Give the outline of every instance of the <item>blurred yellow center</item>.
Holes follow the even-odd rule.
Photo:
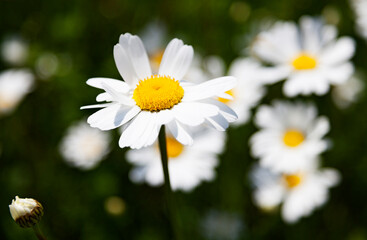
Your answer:
[[[222,98],[218,98],[219,101],[223,103],[227,103],[233,100]],[[231,90],[224,92],[231,96],[234,97],[234,94],[232,90]]]
[[[158,50],[160,51],[156,51],[155,53],[151,55],[150,59],[152,63],[157,65],[159,66],[162,60],[164,52],[163,50]]]
[[[284,144],[288,146],[289,147],[295,147],[302,143],[304,141],[304,137],[303,133],[297,130],[290,130],[286,131],[283,137]]]
[[[152,112],[156,112],[161,110],[170,109],[175,105],[179,103],[183,97],[184,91],[177,80],[169,76],[153,75],[151,77],[143,80],[140,80],[136,88],[133,93],[133,98],[138,106],[143,110]]]
[[[316,67],[317,63],[316,59],[313,56],[306,54],[303,53],[301,54],[295,58],[292,62],[293,67],[297,70],[307,70],[312,69]]]
[[[293,188],[297,186],[301,183],[302,179],[302,176],[298,174],[295,174],[289,175],[286,174],[284,175],[283,176],[288,188]]]
[[[183,146],[183,145],[173,138],[171,137],[167,137],[166,141],[167,145],[167,154],[169,158],[174,158],[179,156],[182,152],[184,147]]]

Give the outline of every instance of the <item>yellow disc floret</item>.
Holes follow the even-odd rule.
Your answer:
[[[297,70],[309,70],[315,68],[317,64],[316,58],[312,56],[304,53],[303,53],[299,55],[292,61],[292,63],[293,67]]]
[[[170,109],[175,105],[181,102],[184,95],[184,91],[177,80],[169,76],[153,75],[151,77],[143,80],[140,80],[138,84],[133,93],[133,98],[138,106],[145,111],[156,112],[161,110]]]
[[[286,175],[283,175],[285,181],[288,188],[293,188],[297,186],[301,183],[302,179],[302,176],[299,174],[293,174],[289,175],[285,174]]]
[[[182,152],[184,147],[183,146],[183,145],[173,138],[172,137],[168,137],[166,138],[167,150],[167,154],[169,158],[174,158],[179,156]]]
[[[297,130],[290,130],[286,131],[283,137],[283,141],[286,146],[291,147],[295,147],[299,145],[304,141],[304,137],[303,133]]]

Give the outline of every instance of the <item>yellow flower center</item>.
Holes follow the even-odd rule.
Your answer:
[[[140,80],[136,88],[133,93],[133,98],[138,106],[143,110],[152,112],[156,112],[161,110],[170,109],[175,105],[180,102],[184,95],[184,91],[177,80],[169,76],[153,75],[151,77],[143,80]]]
[[[174,158],[179,156],[182,152],[184,148],[183,145],[173,138],[172,137],[168,137],[166,138],[167,150],[167,154],[169,158]]]
[[[286,131],[283,137],[283,142],[289,147],[295,147],[299,145],[304,141],[304,137],[303,133],[297,130],[289,130],[287,131]]]
[[[218,98],[219,101],[223,103],[227,103],[233,100],[222,98]],[[233,97],[234,97],[234,94],[232,90],[229,90],[224,93],[226,93]]]
[[[290,175],[284,174],[283,177],[285,181],[288,188],[293,188],[297,186],[301,183],[302,179],[302,176],[299,174],[292,174]]]
[[[304,53],[303,53],[299,55],[298,55],[292,62],[293,67],[297,70],[307,70],[315,68],[317,64],[316,58],[312,56]]]
[[[151,62],[159,66],[162,60],[164,52],[163,50],[159,50],[152,54],[150,58]]]

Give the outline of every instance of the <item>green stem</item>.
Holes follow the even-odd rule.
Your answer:
[[[31,228],[33,229],[35,234],[39,240],[46,240],[46,239],[42,233],[38,224],[36,224]]]
[[[180,233],[178,225],[178,218],[176,210],[176,207],[174,199],[174,195],[172,191],[169,174],[168,165],[167,147],[166,140],[165,126],[163,125],[160,130],[158,139],[159,143],[159,147],[160,151],[163,170],[164,176],[164,185],[167,204],[168,209],[169,213],[169,220],[176,239],[178,240],[182,239]]]

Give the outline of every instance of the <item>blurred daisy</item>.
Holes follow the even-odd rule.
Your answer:
[[[350,0],[351,4],[356,16],[357,31],[358,31],[360,35],[366,39],[367,39],[367,0]]]
[[[250,58],[237,58],[231,65],[229,71],[229,75],[236,77],[238,80],[238,84],[231,90],[226,93],[230,94],[233,98],[233,100],[223,99],[219,100],[225,103],[230,107],[236,112],[238,116],[238,120],[233,124],[238,125],[243,124],[248,121],[250,114],[250,109],[257,105],[258,101],[263,97],[265,93],[264,84],[266,82],[273,81],[276,76],[273,72],[278,70],[272,68],[268,68],[262,67],[260,63]]]
[[[104,130],[108,130],[123,126],[123,130],[119,143],[120,147],[140,148],[153,144],[157,137],[161,126],[166,124],[173,137],[183,144],[192,144],[193,140],[187,128],[206,123],[221,131],[225,130],[230,122],[236,121],[237,116],[233,110],[214,98],[218,97],[231,98],[226,92],[236,86],[236,79],[232,77],[222,77],[199,84],[189,83],[182,80],[190,65],[193,55],[193,47],[184,44],[181,40],[173,39],[168,45],[163,55],[158,74],[153,76],[145,49],[139,37],[127,33],[120,36],[120,42],[114,46],[114,55],[117,68],[125,81],[121,81],[107,78],[93,78],[88,80],[86,84],[106,91],[97,96],[97,102],[108,101],[105,103],[82,107],[82,109],[91,108],[103,108],[89,117],[88,122],[91,126]]]
[[[32,73],[28,70],[23,69],[19,70],[13,70],[8,70],[0,73],[0,115],[11,113],[18,105],[23,98],[24,98],[26,94],[30,92],[34,83],[34,77]]]
[[[345,108],[349,107],[352,103],[356,102],[361,93],[363,92],[364,88],[364,82],[362,82],[360,78],[354,75],[350,78],[344,83],[333,88],[332,92],[332,96],[335,103],[339,108]]]
[[[22,65],[25,61],[28,55],[28,46],[26,42],[22,39],[18,37],[10,37],[6,39],[2,43],[1,47],[1,51],[2,57],[4,61],[10,64],[17,65]]]
[[[97,129],[91,128],[88,124],[82,121],[73,125],[67,130],[66,134],[63,138],[60,145],[60,152],[68,164],[83,170],[88,170],[93,168],[108,154],[109,150],[110,136],[107,132],[103,132]]]
[[[283,89],[286,96],[291,97],[301,94],[304,95],[309,95],[313,93],[317,95],[323,95],[329,91],[329,85],[335,85],[344,83],[354,73],[354,66],[349,60],[353,56],[355,49],[355,44],[353,39],[349,37],[342,37],[336,40],[337,32],[336,27],[329,25],[323,25],[322,20],[303,16],[300,20],[300,25],[299,29],[293,22],[278,22],[270,30],[260,33],[253,45],[253,53],[262,60],[278,67],[277,79],[288,78],[284,84]]]
[[[327,141],[322,139],[325,134],[329,131],[329,123],[327,117],[317,117],[317,111],[315,106],[299,102],[295,104],[287,102],[274,102],[273,106],[260,106],[255,117],[255,124],[262,129],[254,134],[250,140],[251,149],[253,156],[260,158],[260,166],[267,167],[276,172],[281,172],[292,173],[303,169],[309,166],[317,155],[326,150],[328,146]]]
[[[286,222],[291,223],[297,222],[301,217],[308,216],[312,213],[313,210],[323,205],[328,199],[328,189],[334,186],[339,182],[340,176],[336,170],[328,168],[318,169],[316,164],[308,168],[293,174],[276,174],[266,169],[256,166],[253,170],[250,176],[255,188],[253,195],[254,203],[265,210],[269,210],[274,208],[283,203],[281,211],[282,217]],[[317,160],[312,162],[317,163]]]
[[[204,239],[217,240],[232,240],[239,239],[241,232],[243,232],[245,226],[239,215],[235,213],[224,212],[222,211],[210,210],[204,217],[201,222],[201,231],[206,238]]]
[[[173,191],[179,189],[185,191],[189,191],[196,187],[202,181],[209,181],[214,179],[215,175],[214,169],[218,163],[218,159],[217,155],[222,152],[224,144],[225,136],[224,132],[213,131],[210,129],[205,129],[197,132],[194,136],[195,142],[192,146],[185,146],[181,144],[172,137],[167,136],[168,167],[170,175],[170,180]],[[145,182],[153,186],[162,185],[164,181],[164,177],[161,163],[161,159],[158,144],[150,147],[138,150],[130,150],[127,154],[127,160],[136,166],[130,171],[130,179],[135,183]]]

